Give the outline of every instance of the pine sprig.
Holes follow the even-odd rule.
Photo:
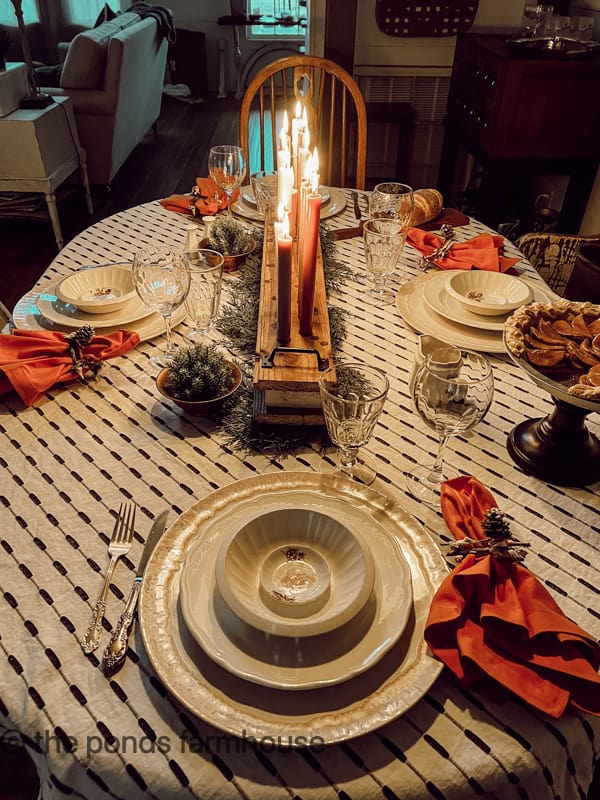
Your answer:
[[[229,364],[222,353],[213,345],[196,344],[191,346],[179,347],[170,361],[168,375],[164,388],[175,398],[187,401],[199,401],[212,399],[227,394],[234,386],[234,377]]]
[[[250,235],[245,227],[233,217],[221,216],[212,225],[207,239],[206,246],[224,255],[234,256],[248,252],[253,243],[253,239]]]

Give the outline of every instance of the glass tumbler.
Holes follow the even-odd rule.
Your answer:
[[[223,254],[209,249],[197,249],[185,251],[184,255],[190,267],[190,289],[185,302],[186,311],[193,324],[193,328],[187,338],[194,343],[203,341],[209,336],[213,322],[219,312],[224,260]]]

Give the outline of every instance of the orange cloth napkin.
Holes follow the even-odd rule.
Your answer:
[[[485,675],[489,676],[533,706],[558,719],[569,704],[594,715],[600,715],[600,648],[597,641],[565,616],[547,590],[522,564],[490,555],[478,556],[470,552],[444,581],[434,596],[425,630],[425,638],[433,653],[466,685]],[[444,518],[455,539],[469,538],[480,540],[486,536],[481,522],[487,509],[498,506],[491,493],[473,477],[464,476],[442,483],[441,506]]]
[[[504,240],[502,236],[486,233],[482,233],[465,242],[458,242],[453,245],[445,258],[433,262],[442,269],[462,269],[466,270],[477,269],[499,272],[505,272],[520,260],[519,258],[508,258],[501,255]],[[406,240],[424,255],[428,256],[443,243],[443,239],[435,233],[417,228],[410,228]]]
[[[183,195],[172,195],[167,198],[160,200],[160,204],[166,209],[177,213],[206,216],[215,215],[219,210],[227,208],[228,204],[227,195],[219,189],[216,183],[209,177],[204,178],[199,177],[191,194]],[[239,195],[239,188],[232,193],[231,201],[233,204]]]
[[[63,333],[48,331],[33,331],[16,329],[12,335],[0,334],[0,396],[14,388],[27,406],[34,405],[54,384],[72,381],[80,377],[75,369],[74,362],[69,349],[69,342]],[[82,358],[95,363],[124,354],[139,344],[139,335],[131,331],[121,330],[108,335],[96,336],[81,349]]]

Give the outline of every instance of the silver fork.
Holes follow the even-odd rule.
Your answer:
[[[91,623],[80,641],[82,647],[85,653],[91,653],[99,646],[102,634],[102,623],[104,616],[109,585],[118,559],[129,551],[133,538],[135,519],[135,504],[125,504],[121,503],[108,548],[110,560],[102,589],[93,610]]]

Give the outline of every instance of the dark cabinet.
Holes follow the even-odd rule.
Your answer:
[[[438,185],[446,198],[451,197],[459,147],[465,148],[482,166],[481,184],[478,192],[476,214],[481,220],[495,228],[522,183],[530,174],[566,174],[570,179],[558,224],[562,232],[577,232],[600,161],[600,55],[576,59],[525,56],[512,50],[504,37],[467,35],[458,38],[450,88]]]

